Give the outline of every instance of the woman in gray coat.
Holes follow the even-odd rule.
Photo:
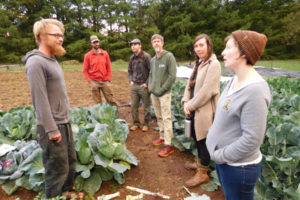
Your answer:
[[[222,54],[224,61],[225,67],[233,70],[236,74],[224,90],[218,102],[214,123],[210,129],[208,134],[206,143],[212,160],[214,160],[218,177],[227,200],[253,200],[254,188],[261,171],[261,165],[262,155],[260,151],[260,146],[263,141],[266,125],[268,110],[271,98],[270,91],[267,83],[256,71],[253,66],[263,53],[268,38],[263,34],[258,33],[254,31],[243,31],[239,30],[233,32],[230,36],[225,39],[226,46]]]
[[[193,187],[209,181],[209,178],[207,172],[209,168],[210,158],[206,145],[206,136],[211,125],[212,125],[214,114],[216,110],[216,105],[220,91],[220,83],[221,69],[220,64],[213,52],[213,45],[211,40],[207,34],[201,34],[195,38],[194,45],[194,51],[196,58],[196,64],[189,80],[187,83],[182,102],[186,116],[190,117],[192,122],[191,132],[196,144],[199,159],[194,163],[185,163],[185,168],[197,170],[195,176],[185,182],[186,187]]]

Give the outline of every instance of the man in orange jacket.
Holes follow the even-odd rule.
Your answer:
[[[118,106],[118,105],[113,96],[112,90],[110,88],[111,76],[112,72],[110,59],[108,53],[104,50],[100,48],[100,41],[97,36],[93,35],[90,38],[90,44],[93,49],[87,53],[84,58],[83,69],[83,73],[85,77],[89,83],[92,93],[93,100],[97,103],[102,103],[101,94],[101,90],[106,100],[106,102],[114,106]]]

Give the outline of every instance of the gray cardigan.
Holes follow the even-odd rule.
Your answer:
[[[30,88],[32,101],[36,111],[36,117],[38,125],[42,125],[45,129],[46,133],[50,136],[54,135],[59,132],[57,125],[60,124],[67,123],[69,120],[69,106],[63,72],[56,59],[48,57],[38,50],[34,50],[27,53],[25,57],[21,60],[27,65],[25,69],[27,76]]]
[[[270,90],[266,81],[262,81],[250,84],[227,96],[232,80],[224,90],[218,102],[214,122],[208,133],[206,144],[212,160],[214,160],[217,164],[242,163],[250,162],[258,158],[261,153],[260,150],[260,146],[263,140],[266,127],[266,123],[269,105],[271,100]]]

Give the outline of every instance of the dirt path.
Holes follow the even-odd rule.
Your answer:
[[[153,129],[157,126],[155,120],[151,120],[149,132],[145,133],[139,130],[129,134],[126,142],[127,148],[139,159],[140,164],[125,173],[125,185],[119,185],[114,181],[109,181],[102,183],[101,189],[94,195],[95,197],[120,191],[122,197],[114,199],[124,200],[128,194],[136,195],[137,193],[131,192],[124,188],[127,186],[134,186],[154,192],[160,192],[171,197],[171,199],[182,199],[188,196],[183,187],[183,183],[193,175],[193,171],[184,170],[183,164],[187,161],[192,161],[194,157],[190,154],[176,150],[172,156],[165,158],[158,157],[157,154],[161,147],[153,147],[150,142],[158,137],[158,132]],[[23,105],[27,106],[32,105],[30,97],[30,91],[28,85],[26,76],[24,72],[0,72],[0,110],[8,111],[11,108]],[[65,71],[65,76],[69,100],[71,107],[89,107],[94,105],[88,85],[81,72],[82,71]],[[128,78],[127,72],[119,71],[113,71],[112,88],[116,99],[122,104],[128,104],[130,101]],[[6,195],[2,188],[0,191],[0,200],[14,200],[18,197],[22,200],[31,200],[35,197],[37,193],[23,189],[20,189],[11,196]],[[214,192],[206,192],[199,186],[189,190],[199,194],[207,194],[213,200],[223,200],[225,199],[221,190]],[[130,107],[119,107],[119,117],[131,123]],[[151,196],[145,196],[144,200],[149,200],[160,199]],[[140,114],[142,117],[142,109]]]

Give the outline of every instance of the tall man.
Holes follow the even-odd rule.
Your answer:
[[[140,124],[138,113],[140,99],[142,99],[144,106],[144,123],[141,131],[148,131],[150,116],[150,94],[148,91],[148,79],[150,68],[150,63],[151,57],[147,52],[142,51],[142,47],[140,39],[133,39],[130,43],[133,54],[130,58],[128,69],[128,73],[131,86],[131,111],[133,122],[133,126],[130,127],[130,130],[133,131],[137,130],[139,128]]]
[[[159,128],[160,138],[151,142],[157,146],[163,144],[165,145],[163,149],[158,154],[159,156],[164,157],[168,156],[174,152],[174,150],[171,145],[171,140],[173,136],[172,124],[171,117],[171,88],[176,78],[176,61],[172,53],[165,50],[163,50],[164,40],[162,36],[158,34],[154,34],[151,39],[153,47],[156,53],[156,54],[152,59],[150,63],[149,87],[149,91],[151,94],[151,98],[154,108]]]
[[[109,82],[111,82],[111,77],[112,73],[111,66],[111,62],[108,53],[104,50],[100,48],[100,41],[97,36],[93,35],[90,38],[90,45],[92,46],[92,50],[87,53],[84,58],[83,69],[83,73],[85,77],[89,83],[92,93],[93,100],[97,103],[102,103],[101,90],[107,102],[112,105],[117,106],[117,103],[114,98]]]
[[[37,135],[38,141],[43,151],[43,164],[45,168],[45,189],[47,198],[52,198],[57,196],[64,195],[68,198],[77,198],[76,192],[69,192],[72,188],[75,176],[76,160],[76,155],[71,128],[69,121],[69,106],[63,72],[56,59],[55,56],[61,56],[65,54],[65,50],[62,46],[64,37],[64,25],[60,22],[54,19],[42,19],[34,24],[33,31],[38,48],[27,53],[22,60],[26,65],[25,69],[29,83],[32,101],[36,112],[37,128]]]

